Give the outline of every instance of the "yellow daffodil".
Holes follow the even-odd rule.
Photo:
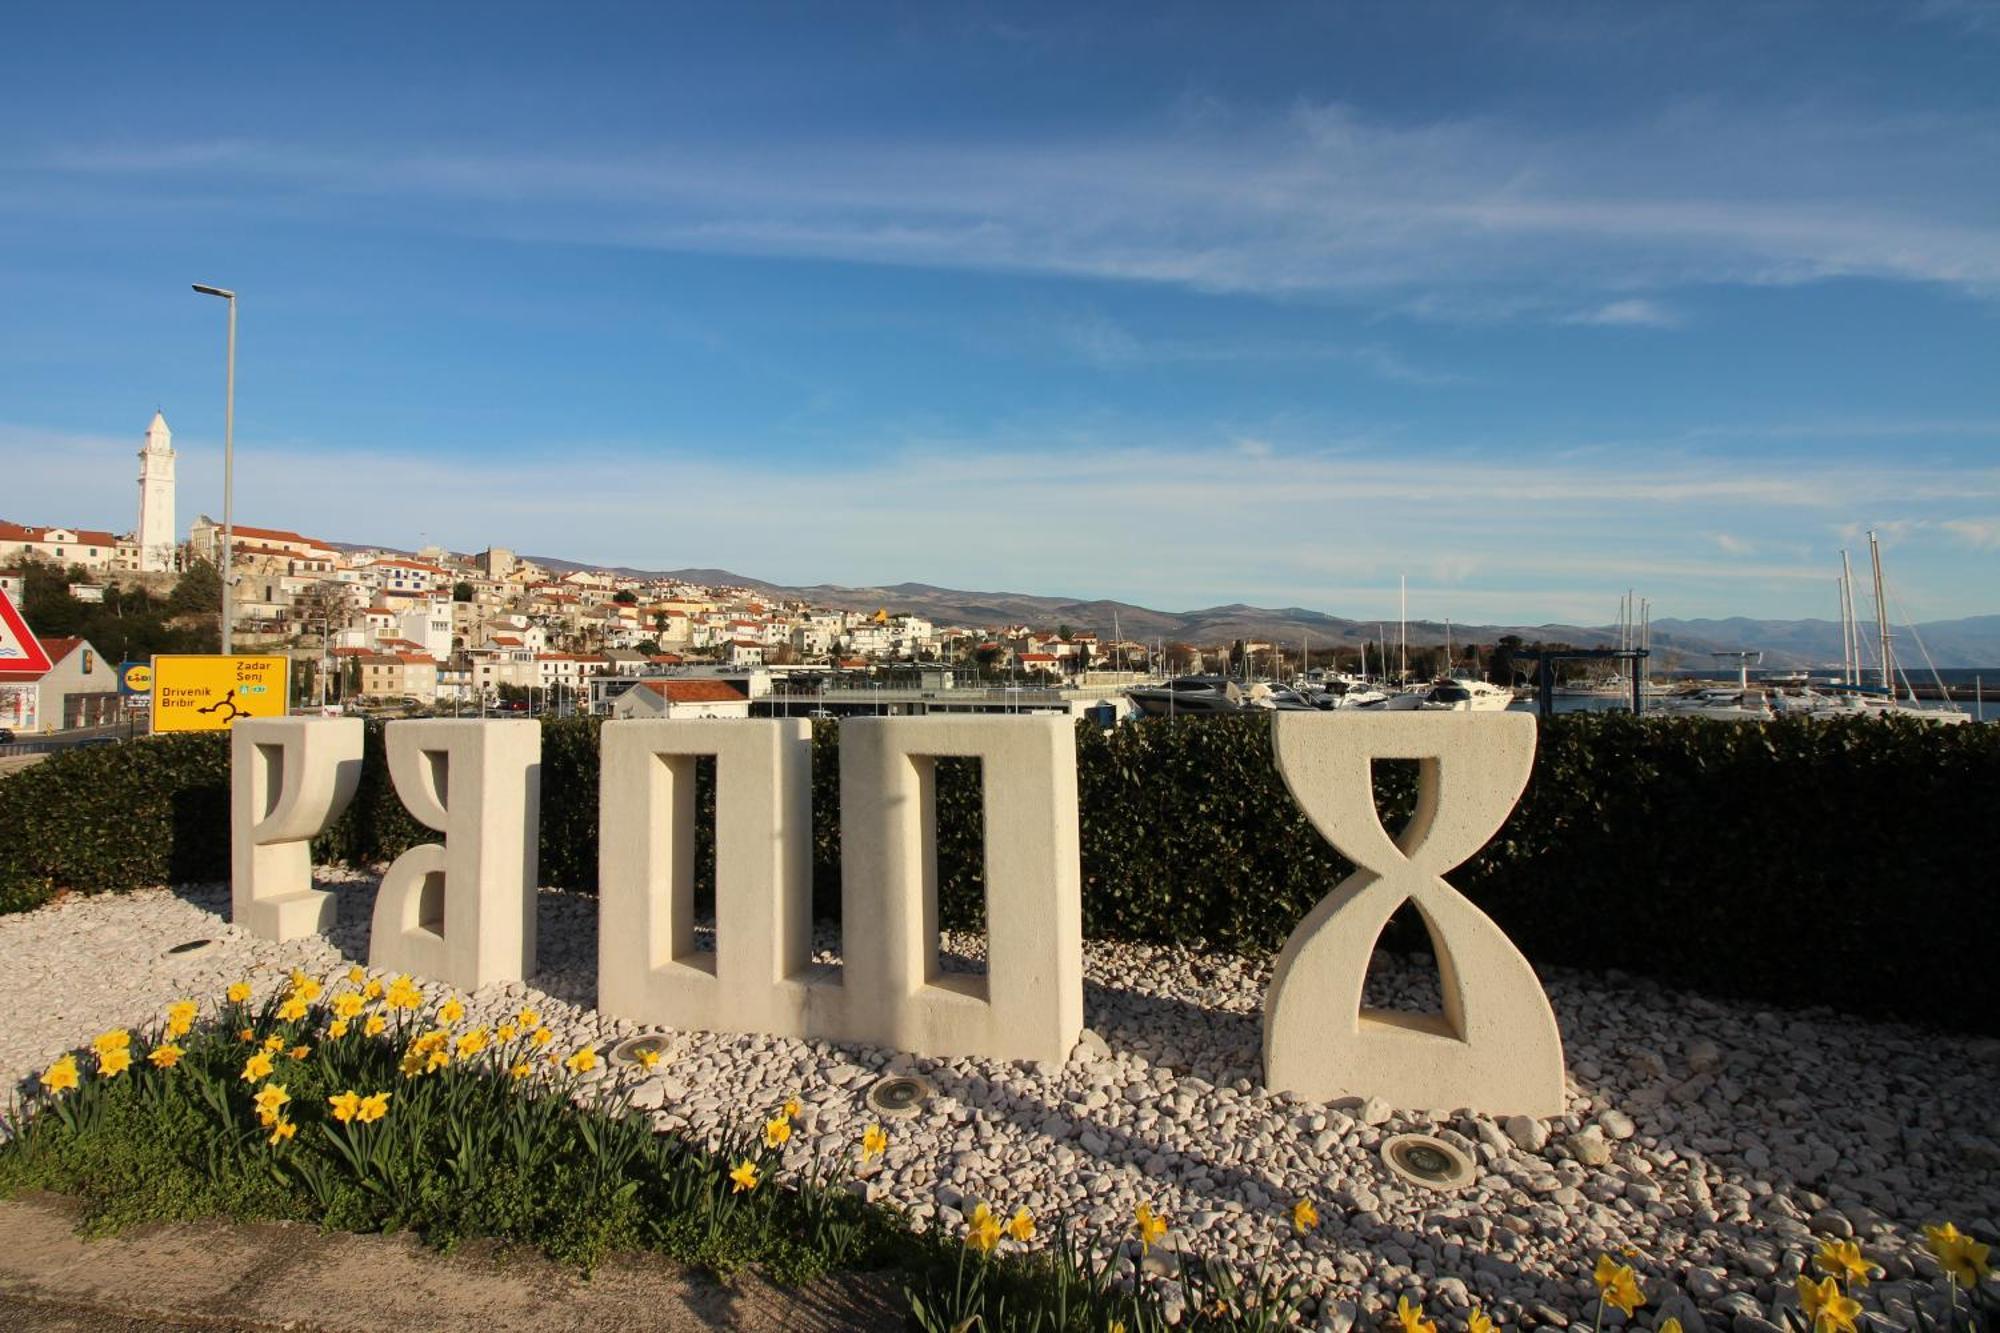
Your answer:
[[[1302,1197],[1296,1201],[1291,1210],[1291,1223],[1295,1233],[1302,1234],[1308,1233],[1318,1226],[1320,1218],[1316,1208],[1310,1198]]]
[[[783,1103],[782,1112],[787,1119],[794,1119],[800,1116],[802,1112],[802,1105],[797,1097],[790,1097]]]
[[[982,1254],[988,1254],[997,1246],[1003,1230],[985,1202],[979,1202],[968,1217],[965,1238],[966,1245]]]
[[[294,967],[289,974],[289,986],[292,993],[301,995],[309,1001],[317,998],[321,990],[320,984],[300,969]]]
[[[437,1012],[438,1022],[447,1027],[454,1026],[464,1018],[465,1010],[461,1001],[456,996],[449,998],[440,1005]]]
[[[537,1048],[547,1047],[554,1039],[554,1034],[550,1029],[543,1027],[534,1031],[531,1040]]]
[[[386,1030],[387,1022],[381,1014],[372,1014],[366,1019],[363,1029],[364,1036],[373,1038],[380,1035]]]
[[[1607,1254],[1601,1253],[1592,1277],[1604,1303],[1625,1313],[1628,1318],[1645,1302],[1643,1291],[1634,1269],[1629,1265],[1618,1263]]]
[[[350,985],[359,986],[363,985],[367,979],[365,970],[358,965],[351,965],[344,977]]]
[[[251,995],[251,986],[246,982],[238,982],[230,985],[226,991],[226,999],[233,1004],[241,1004],[247,1002]]]
[[[75,1089],[79,1084],[79,1073],[74,1055],[67,1054],[54,1061],[40,1076],[40,1081],[44,1089],[52,1095]]]
[[[1861,1314],[1861,1304],[1840,1292],[1836,1279],[1829,1277],[1816,1284],[1808,1275],[1800,1274],[1795,1282],[1802,1309],[1815,1333],[1855,1333],[1857,1317]]]
[[[1006,1235],[1017,1242],[1025,1244],[1033,1239],[1036,1233],[1036,1226],[1030,1211],[1025,1207],[1018,1207],[1005,1226]]]
[[[255,1082],[267,1078],[273,1070],[273,1062],[269,1054],[259,1050],[246,1060],[240,1075],[244,1081]]]
[[[1857,1242],[1850,1240],[1825,1239],[1814,1257],[1814,1265],[1822,1274],[1842,1280],[1850,1286],[1866,1286],[1872,1277],[1881,1275],[1883,1269],[1865,1259]]]
[[[1467,1314],[1467,1333],[1493,1333],[1494,1325],[1492,1318],[1480,1306],[1474,1305]],[[1664,1323],[1654,1333],[1670,1333]],[[1679,1325],[1676,1321],[1671,1333],[1680,1333]]]
[[[661,1060],[661,1054],[658,1050],[650,1048],[643,1048],[634,1053],[634,1059],[643,1068],[649,1071],[655,1068]]]
[[[382,984],[378,979],[371,978],[363,985],[362,994],[365,1001],[373,1001],[381,997],[384,993]]]
[[[252,1100],[264,1125],[270,1125],[280,1118],[282,1109],[290,1100],[289,1094],[285,1086],[272,1083],[265,1083]]]
[[[303,1060],[311,1054],[311,1046],[304,1044],[293,1046],[287,1053],[289,1058],[295,1061]]]
[[[1669,1316],[1656,1325],[1655,1333],[1683,1333],[1683,1327],[1677,1318]]]
[[[360,993],[350,991],[338,993],[331,1002],[331,1009],[336,1018],[342,1020],[350,1020],[360,1015],[366,1006]]]
[[[166,1069],[174,1067],[185,1054],[184,1048],[172,1043],[164,1043],[153,1048],[148,1055],[149,1062],[157,1068]]]
[[[119,1048],[98,1054],[98,1072],[105,1077],[115,1077],[131,1066],[131,1055],[129,1049]]]
[[[104,1033],[93,1039],[91,1044],[94,1051],[100,1058],[113,1051],[128,1050],[130,1045],[130,1032],[124,1029],[116,1029]]]
[[[1163,1238],[1168,1228],[1163,1216],[1155,1212],[1149,1202],[1141,1202],[1134,1213],[1136,1234],[1142,1245],[1142,1251],[1149,1249]]]
[[[488,1030],[482,1026],[460,1035],[455,1044],[457,1056],[462,1060],[474,1057],[485,1049],[489,1040]]]
[[[385,1003],[391,1010],[411,1010],[420,1007],[423,1001],[422,991],[415,986],[411,977],[406,973],[394,979],[386,992]]]
[[[344,1124],[353,1120],[358,1112],[361,1098],[352,1089],[327,1098],[335,1120]]]
[[[285,1044],[283,1036],[279,1034],[272,1034],[263,1041],[262,1048],[265,1052],[274,1054],[281,1049]]]
[[[1940,1226],[1925,1226],[1926,1247],[1937,1259],[1953,1282],[1968,1288],[1974,1287],[1990,1273],[1989,1247],[1959,1232],[1953,1223],[1947,1222]]]
[[[517,1021],[520,1028],[524,1030],[531,1030],[537,1028],[541,1022],[541,1017],[536,1009],[525,1007],[517,1013]]]
[[[337,1019],[329,1024],[327,1032],[329,1037],[336,1040],[345,1037],[349,1030],[349,1024],[347,1020]]]
[[[524,1059],[516,1062],[509,1071],[511,1076],[517,1080],[527,1078],[532,1072],[532,1064]]]
[[[776,1149],[782,1147],[791,1137],[792,1129],[789,1121],[781,1115],[766,1121],[763,1127],[763,1142],[767,1148]]]
[[[746,1159],[737,1163],[729,1174],[729,1179],[733,1182],[732,1193],[739,1192],[753,1191],[758,1187],[761,1178],[756,1165],[753,1161]]]
[[[296,1022],[304,1019],[309,1010],[307,1002],[294,995],[284,1000],[275,1013],[281,1022]]]
[[[503,1043],[510,1042],[518,1035],[518,1028],[513,1022],[506,1022],[498,1025],[495,1032],[496,1039]]]
[[[1437,1333],[1435,1322],[1425,1318],[1421,1304],[1412,1304],[1407,1296],[1400,1296],[1396,1309],[1396,1317],[1401,1333]]]
[[[388,1091],[381,1091],[362,1098],[357,1113],[357,1118],[364,1124],[370,1124],[380,1120],[386,1115],[387,1106],[392,1094]]]
[[[577,1074],[587,1073],[596,1068],[599,1059],[594,1048],[587,1046],[578,1049],[564,1061],[565,1067],[571,1072]]]
[[[884,1153],[888,1145],[887,1135],[879,1124],[871,1124],[863,1133],[861,1141],[861,1158],[865,1162]]]
[[[166,1023],[164,1035],[169,1041],[184,1035],[190,1031],[198,1013],[198,1006],[193,1000],[182,1000],[169,1005],[166,1010]]]
[[[294,1137],[296,1130],[295,1124],[288,1119],[280,1118],[270,1125],[271,1132],[266,1142],[275,1147],[282,1141],[289,1140]]]

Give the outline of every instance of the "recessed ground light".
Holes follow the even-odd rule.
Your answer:
[[[868,1106],[880,1115],[893,1118],[914,1118],[933,1094],[933,1088],[927,1080],[914,1076],[900,1075],[885,1078],[872,1085],[865,1096]]]
[[[179,956],[184,957],[204,952],[212,947],[216,942],[208,937],[181,942],[164,950],[163,957]]]
[[[1444,1191],[1462,1190],[1474,1182],[1475,1172],[1472,1162],[1453,1145],[1430,1135],[1396,1135],[1385,1142],[1381,1151],[1382,1160],[1397,1175],[1410,1182],[1427,1188]]]
[[[652,1052],[660,1057],[667,1054],[671,1043],[665,1035],[654,1033],[631,1037],[616,1044],[611,1050],[611,1058],[615,1063],[630,1064],[641,1064],[643,1052]]]

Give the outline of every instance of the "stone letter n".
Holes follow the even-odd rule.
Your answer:
[[[326,931],[335,922],[335,894],[312,888],[310,842],[336,820],[352,800],[362,768],[363,724],[359,719],[241,719],[231,730],[232,920],[256,937],[283,942]]]
[[[807,720],[682,720],[607,721],[601,732],[598,1008],[603,1012],[643,1024],[718,1031],[747,1031],[794,1038],[810,1036],[812,999],[838,1001],[836,985],[815,985],[811,966],[811,731]],[[698,756],[715,756],[715,949],[697,950],[694,941],[695,771]]]
[[[1565,1086],[1560,1033],[1546,997],[1530,965],[1496,924],[1441,877],[1479,849],[1503,825],[1532,772],[1536,721],[1526,714],[1403,713],[1274,714],[1272,732],[1276,764],[1293,797],[1323,835],[1357,867],[1294,930],[1275,963],[1263,1015],[1267,1085],[1315,1099],[1373,1095],[1408,1109],[1553,1116],[1563,1111]],[[1360,1009],[1368,967],[1377,937],[1404,901],[1414,903],[1430,934],[1442,988],[1443,1017]],[[1418,806],[1407,827],[1393,841],[1381,824],[1374,801],[1372,761],[1378,757],[1417,759],[1421,768]]]
[[[844,1038],[923,1054],[1063,1062],[1079,1035],[1083,1020],[1080,868],[1074,722],[1066,716],[856,718],[841,725],[843,1020]],[[985,977],[941,972],[938,959],[935,760],[950,755],[982,760],[988,950]]]
[[[535,967],[541,724],[527,720],[481,721],[392,721],[385,730],[389,769],[397,793],[418,822],[445,833],[443,843],[422,843],[406,851],[386,870],[374,905],[369,965],[380,970],[418,973],[468,991],[501,980],[524,980]]]

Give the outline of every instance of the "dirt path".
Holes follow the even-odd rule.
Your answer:
[[[324,1233],[304,1225],[208,1223],[146,1227],[115,1238],[83,1241],[74,1232],[77,1210],[69,1200],[40,1195],[0,1204],[0,1327],[44,1333],[108,1333],[112,1330],[314,1330],[380,1333],[386,1329],[576,1331],[738,1329],[844,1333],[901,1326],[900,1312],[886,1286],[861,1280],[822,1282],[796,1291],[776,1288],[748,1274],[722,1285],[644,1255],[617,1259],[586,1280],[527,1251],[482,1246],[443,1256],[411,1238]]]

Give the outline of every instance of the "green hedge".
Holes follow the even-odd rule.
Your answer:
[[[1450,876],[1539,963],[1622,970],[1696,990],[2000,1033],[2000,981],[1992,964],[1994,867],[1984,810],[2000,793],[2000,727],[1936,728],[1863,719],[1750,725],[1605,714],[1564,715],[1543,727],[1533,780],[1509,823],[1485,850]],[[1159,719],[1109,732],[1077,728],[1086,934],[1253,950],[1278,946],[1294,924],[1349,868],[1294,807],[1272,765],[1264,718]],[[63,753],[0,784],[0,911],[32,907],[63,887],[92,892],[228,877],[227,760],[221,737],[180,737]],[[589,892],[596,883],[596,723],[576,720],[545,723],[541,880]],[[940,771],[940,909],[947,924],[977,925],[983,917],[977,774],[963,761]],[[353,805],[317,848],[323,859],[378,862],[429,836],[404,813],[388,784],[379,727],[369,727],[363,784]],[[816,910],[836,916],[839,902],[838,730],[822,723],[814,736],[814,870]],[[1412,805],[1413,765],[1385,765],[1377,774],[1378,805],[1393,825]],[[1399,923],[1391,944],[1421,947],[1421,936]]]

